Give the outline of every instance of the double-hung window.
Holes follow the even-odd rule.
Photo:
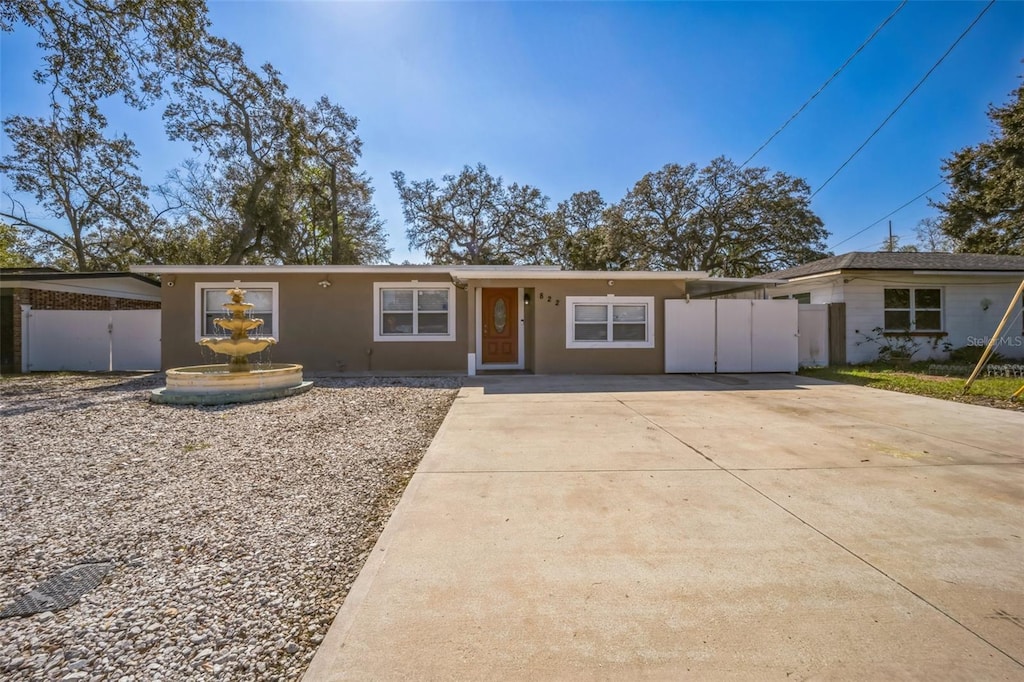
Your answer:
[[[278,282],[200,282],[195,284],[196,302],[196,340],[206,337],[229,334],[213,322],[217,318],[226,318],[231,316],[230,312],[224,309],[223,305],[230,302],[228,290],[237,287],[245,291],[244,302],[254,304],[247,315],[264,321],[262,326],[249,332],[253,336],[272,336],[279,339],[280,334],[278,308]]]
[[[447,283],[374,283],[374,341],[455,341],[455,299],[454,286]]]
[[[913,331],[942,331],[942,291],[938,288],[885,288],[884,293],[884,329],[888,332]]]
[[[607,296],[603,297],[566,297],[566,348],[654,348],[654,297],[629,297]]]

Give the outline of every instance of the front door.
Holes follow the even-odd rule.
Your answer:
[[[519,320],[517,288],[483,288],[481,294],[482,364],[518,364],[518,336]]]

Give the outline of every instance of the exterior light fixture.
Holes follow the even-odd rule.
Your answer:
[[[322,288],[326,289],[330,287],[332,284],[329,279],[324,279],[318,282],[318,285]]]
[[[531,296],[529,292],[525,292],[524,295],[524,304],[526,305],[530,305],[531,301]]]

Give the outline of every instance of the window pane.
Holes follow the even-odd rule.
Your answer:
[[[262,319],[264,324],[260,327],[249,331],[249,334],[251,334],[266,336],[273,335],[274,331],[273,320],[273,314],[269,312],[257,314],[258,319]]]
[[[884,308],[910,308],[910,289],[884,289]]]
[[[885,330],[901,331],[910,329],[910,315],[909,311],[885,311]]]
[[[618,322],[646,322],[646,305],[613,305],[613,321]]]
[[[386,311],[413,311],[413,306],[414,290],[410,289],[392,289],[390,290],[381,290],[382,305],[382,309]],[[411,325],[411,315],[409,319]]]
[[[646,324],[613,324],[613,341],[646,341]]]
[[[607,324],[575,324],[575,341],[607,341]]]
[[[226,330],[219,327],[214,323],[214,319],[218,317],[223,317],[223,314],[211,313],[205,313],[205,322],[203,331],[203,335],[208,335],[227,334]]]
[[[607,322],[608,306],[604,305],[575,305],[574,312],[576,322]]]
[[[941,293],[939,289],[917,289],[915,292],[915,306],[918,310],[922,308],[929,309],[939,309],[941,306]]]
[[[419,290],[418,299],[418,310],[423,311],[448,311],[448,290],[432,290]]]
[[[811,296],[810,293],[802,293],[800,294],[796,294],[792,297],[800,304],[810,304],[811,300]]]
[[[937,331],[941,329],[941,311],[917,311],[915,319],[915,329],[921,331]]]
[[[418,316],[418,334],[448,334],[448,313],[420,313]]]
[[[253,313],[260,312],[271,312],[273,300],[272,291],[268,289],[247,289],[243,300],[248,303],[254,304],[254,307],[251,309]]]
[[[225,289],[204,289],[205,311],[211,313],[224,313],[223,305],[230,301]]]
[[[382,334],[387,335],[396,335],[407,334],[411,335],[413,332],[413,317],[412,313],[385,313],[381,315],[383,319],[382,330]]]

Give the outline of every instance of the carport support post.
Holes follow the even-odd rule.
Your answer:
[[[1011,300],[1004,315],[972,373],[968,379],[962,391],[961,395],[965,395],[968,391],[987,361],[999,339],[1002,332],[1018,300],[1024,292],[1024,280],[1022,280],[1020,285]]]
[[[30,370],[30,356],[29,358],[30,341],[29,326],[31,314],[31,305],[21,304],[21,373],[28,373]]]

